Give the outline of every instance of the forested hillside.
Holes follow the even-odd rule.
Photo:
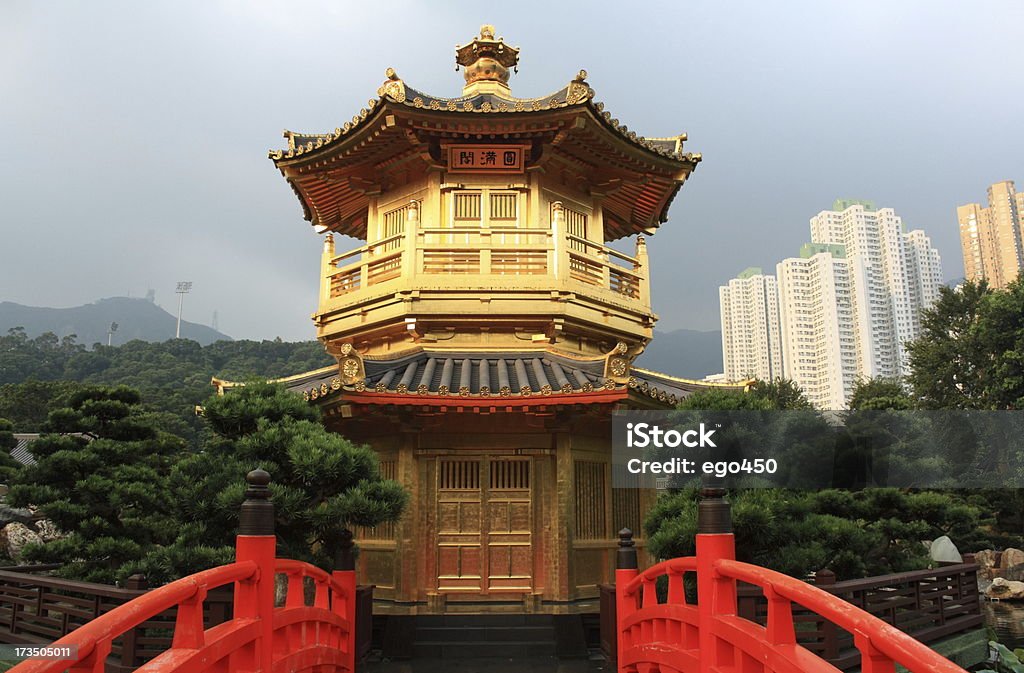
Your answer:
[[[144,404],[150,411],[161,414],[160,425],[195,443],[200,426],[195,416],[195,407],[210,395],[212,376],[235,380],[282,377],[325,366],[333,362],[318,342],[244,341],[219,341],[205,347],[185,338],[158,343],[132,341],[120,346],[87,348],[71,337],[60,339],[51,333],[32,338],[16,327],[0,338],[0,418],[10,418],[18,432],[32,432],[39,429],[50,409],[60,405],[81,384],[126,385],[140,390]]]
[[[110,338],[113,345],[123,344],[136,339],[160,343],[176,334],[176,317],[149,299],[122,297],[111,297],[81,306],[65,308],[35,307],[0,301],[0,334],[6,334],[10,328],[22,327],[28,336],[34,337],[50,332],[60,337],[75,335],[78,342],[91,346],[95,343],[108,344],[108,331],[113,323],[118,326]],[[181,337],[206,345],[221,340],[230,340],[230,337],[210,327],[183,319],[181,323]]]

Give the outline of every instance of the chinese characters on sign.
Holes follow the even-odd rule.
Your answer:
[[[456,145],[448,147],[448,170],[455,172],[478,172],[519,173],[523,172],[524,160],[524,148],[519,146]]]

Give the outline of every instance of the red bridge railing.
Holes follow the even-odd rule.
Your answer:
[[[350,553],[343,554],[338,564],[342,569],[328,573],[307,563],[276,558],[273,506],[269,499],[269,475],[260,469],[247,474],[248,489],[242,508],[234,563],[199,572],[148,592],[96,618],[53,643],[52,647],[77,646],[76,658],[60,660],[30,660],[13,667],[10,673],[104,673],[114,640],[169,609],[177,608],[171,647],[137,669],[149,673],[225,673],[233,671],[259,673],[353,673],[355,669],[355,617],[356,591],[354,567]],[[234,584],[233,619],[207,629],[204,624],[203,604],[210,590]],[[283,606],[275,607],[275,580],[278,573],[288,576],[287,591]],[[305,595],[307,578],[314,586],[311,605]]]
[[[623,530],[616,572],[616,644],[619,673],[842,673],[839,669],[798,643],[793,614],[794,605],[810,610],[850,633],[860,654],[862,673],[894,673],[897,663],[912,673],[965,673],[965,670],[903,632],[855,606],[812,585],[768,569],[736,561],[728,504],[721,489],[705,488],[699,506],[696,556],[665,561],[640,572],[631,532]],[[767,622],[764,626],[737,615],[737,581],[760,587],[768,603]],[[687,573],[695,573],[698,600],[695,605],[687,601],[684,579]],[[659,602],[658,582],[667,583],[664,602]]]

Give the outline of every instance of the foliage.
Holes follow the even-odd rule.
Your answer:
[[[17,442],[13,434],[13,424],[5,418],[0,417],[0,483],[9,483],[20,472],[21,464],[10,455],[10,451],[16,446]]]
[[[696,392],[682,400],[676,408],[682,410],[747,410],[756,411],[779,410],[808,410],[812,408],[800,387],[794,381],[778,378],[773,381],[756,380],[747,391],[713,389]]]
[[[140,391],[147,410],[165,414],[153,419],[165,424],[164,429],[182,435],[195,447],[200,444],[203,424],[194,414],[195,405],[210,394],[212,376],[234,380],[281,377],[329,365],[333,362],[318,342],[287,343],[279,341],[222,341],[203,347],[193,341],[177,339],[159,343],[136,341],[113,347],[97,344],[89,351],[71,336],[60,339],[50,333],[29,339],[23,330],[17,328],[0,337],[0,415],[11,420],[19,431],[36,432],[50,411],[64,406],[69,395],[80,387],[73,382],[95,385],[128,385]]]
[[[1024,279],[1019,279],[1002,291],[993,291],[984,283],[966,282],[957,289],[941,288],[938,303],[922,314],[922,334],[907,347],[912,365],[909,380],[915,397],[925,409],[1024,409]]]
[[[1018,648],[1012,651],[1002,644],[992,641],[989,642],[990,649],[995,651],[995,669],[980,669],[977,673],[1024,673],[1024,649]]]
[[[980,512],[952,495],[935,492],[913,493],[890,489],[800,491],[779,489],[749,489],[735,492],[730,496],[738,559],[768,567],[798,577],[828,567],[841,578],[855,578],[927,567],[928,553],[920,541],[947,535],[958,545],[968,547],[984,539],[979,527]],[[645,521],[649,547],[657,558],[693,555],[696,530],[698,490],[685,489],[661,496]]]
[[[856,381],[848,406],[851,411],[908,410],[914,407],[913,399],[909,396],[901,382],[897,379],[880,377],[866,379],[861,378]]]
[[[110,583],[132,573],[135,563],[147,550],[172,541],[175,529],[167,480],[173,460],[186,448],[182,440],[157,429],[141,408],[139,392],[121,386],[113,388],[85,387],[71,396],[66,407],[52,411],[44,428],[48,432],[31,445],[37,464],[24,467],[13,480],[8,498],[15,507],[34,505],[66,535],[57,540],[25,548],[26,560],[64,564],[60,574],[74,579]]]
[[[0,385],[0,416],[5,417],[13,423],[16,432],[36,432],[43,427],[51,410],[65,407],[71,395],[82,388],[82,384],[72,381],[43,381],[31,379],[21,383],[11,383]]]
[[[244,474],[258,466],[270,472],[272,497],[275,508],[279,553],[287,557],[308,560],[330,570],[342,543],[341,532],[350,526],[374,526],[399,519],[409,496],[398,483],[379,477],[378,458],[373,449],[355,444],[321,426],[316,410],[279,385],[253,382],[226,395],[211,397],[205,404],[205,415],[214,433],[201,452],[187,457],[174,467],[170,479],[174,495],[176,516],[184,524],[174,544],[153,553],[141,567],[152,580],[165,581],[194,571],[220,559],[229,557],[238,522],[238,509],[244,497]]]
[[[772,381],[757,380],[751,385],[750,394],[756,399],[763,400],[770,409],[781,410],[810,410],[812,406],[799,385],[790,379],[777,378]]]

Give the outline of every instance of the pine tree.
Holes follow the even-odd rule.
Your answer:
[[[17,475],[21,468],[21,464],[11,456],[10,451],[16,446],[17,442],[13,434],[14,427],[12,423],[4,418],[0,418],[0,483],[9,484],[13,478]]]
[[[58,540],[25,548],[27,560],[63,564],[59,574],[71,578],[108,583],[124,578],[148,550],[172,540],[176,530],[167,480],[173,460],[185,449],[183,440],[156,429],[141,412],[139,393],[126,387],[84,389],[71,396],[68,407],[51,412],[46,425],[47,433],[31,445],[37,464],[25,467],[14,479],[8,498],[14,506],[35,506],[66,535]]]
[[[377,454],[368,447],[357,445],[323,427],[317,410],[279,385],[255,382],[221,396],[212,396],[203,409],[213,435],[201,452],[178,463],[171,477],[178,519],[184,524],[174,545],[154,552],[142,567],[151,580],[164,581],[209,566],[214,559],[230,559],[246,472],[261,466],[271,474],[271,493],[275,508],[279,555],[313,562],[330,570],[351,526],[374,526],[399,519],[409,497],[399,483],[380,478]]]

